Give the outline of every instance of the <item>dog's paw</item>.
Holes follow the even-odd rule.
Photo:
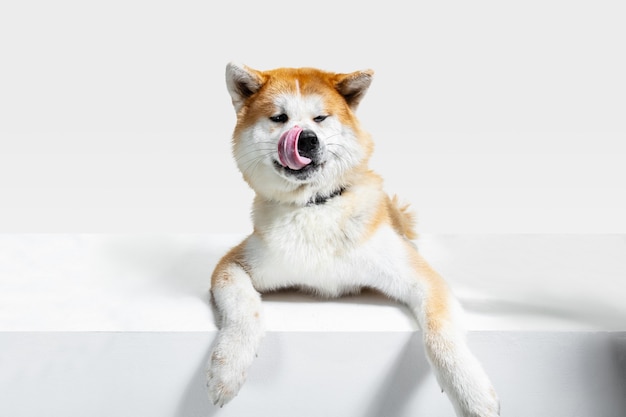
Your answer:
[[[501,404],[498,396],[495,390],[496,389],[491,388],[490,393],[490,403],[489,408],[493,414],[494,417],[496,416],[500,416],[501,408]]]
[[[214,351],[209,362],[207,370],[207,387],[209,398],[214,405],[222,407],[235,397],[238,393],[246,378],[246,374],[245,370],[234,366],[232,361],[226,361],[218,351]]]
[[[493,387],[489,387],[489,388],[473,395],[471,397],[468,401],[463,401],[459,406],[458,414],[463,417],[496,417],[500,416],[500,401]]]
[[[453,404],[458,417],[498,417],[500,413],[500,404],[497,394],[489,377],[477,359],[462,341],[453,349],[434,351],[431,357],[435,358],[434,364],[439,365],[436,369],[441,372],[436,376],[440,384]]]
[[[217,406],[222,407],[235,397],[238,393],[245,380],[244,374],[238,377],[234,376],[215,375],[213,371],[209,371],[207,386],[209,397],[213,404]]]

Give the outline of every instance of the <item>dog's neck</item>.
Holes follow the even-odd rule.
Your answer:
[[[308,201],[306,205],[309,206],[319,205],[324,204],[329,200],[335,197],[339,196],[345,191],[345,187],[341,187],[328,194],[317,194]]]

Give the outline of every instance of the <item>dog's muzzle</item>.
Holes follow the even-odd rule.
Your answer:
[[[319,141],[317,135],[311,130],[305,130],[298,126],[295,126],[282,134],[278,142],[278,153],[280,164],[292,170],[301,170],[312,162],[313,155],[315,154],[319,146]]]

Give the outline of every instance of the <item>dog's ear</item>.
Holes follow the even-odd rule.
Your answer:
[[[337,91],[343,96],[350,108],[354,111],[367,91],[373,79],[374,71],[370,70],[364,70],[362,71],[358,71],[346,74],[337,74],[335,84]]]
[[[237,112],[240,110],[246,100],[260,89],[264,82],[261,72],[240,64],[231,62],[226,65],[226,82],[228,91],[232,99],[232,104]]]

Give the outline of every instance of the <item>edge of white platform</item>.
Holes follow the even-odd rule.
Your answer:
[[[45,234],[0,234],[0,331],[215,331],[216,325],[208,291],[212,269],[223,254],[242,239],[241,235],[172,234],[161,235]],[[425,235],[418,242],[421,252],[447,280],[465,307],[467,328],[471,331],[619,331],[626,330],[626,307],[623,302],[626,268],[626,238],[622,235],[461,235],[433,236]],[[264,295],[264,310],[268,331],[373,331],[415,331],[417,326],[406,308],[378,294],[367,291],[363,294],[334,300],[321,300],[311,296],[294,292]]]

